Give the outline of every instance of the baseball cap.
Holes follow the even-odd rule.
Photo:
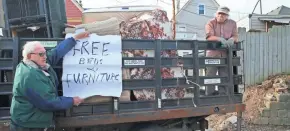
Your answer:
[[[222,6],[218,8],[217,12],[219,13],[223,13],[229,15],[230,9],[229,8],[225,6]]]

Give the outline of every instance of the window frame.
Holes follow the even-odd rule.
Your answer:
[[[205,9],[205,4],[199,3],[197,9],[198,7],[197,11],[199,15],[205,15],[206,14]],[[200,6],[203,6],[203,14],[200,13]]]

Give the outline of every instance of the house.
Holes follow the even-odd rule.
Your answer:
[[[177,12],[176,17],[176,39],[191,39],[205,40],[205,25],[210,19],[214,18],[214,14],[215,14],[219,6],[219,4],[215,1],[217,0],[188,0],[186,4]]]
[[[279,7],[273,10],[266,14],[251,14],[247,17],[244,19],[238,22],[237,23],[238,27],[245,27],[247,31],[257,31],[268,32],[269,28],[270,28],[274,25],[289,25],[290,19],[290,8],[282,5],[282,6]]]
[[[66,10],[67,24],[71,25],[75,25],[82,24],[82,13],[84,10],[76,0],[65,0],[66,4],[65,5]]]

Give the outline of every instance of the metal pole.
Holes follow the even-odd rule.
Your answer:
[[[242,125],[242,112],[240,111],[238,112],[237,113],[237,131],[241,131]]]
[[[46,24],[47,30],[48,38],[51,38],[51,33],[50,28],[49,21],[48,17],[49,19],[49,13],[48,15],[49,9],[47,8],[47,4],[50,4],[46,2],[49,2],[47,0],[43,0],[44,11],[45,13]]]
[[[5,29],[7,29],[7,37],[11,37],[12,33],[11,35],[11,31],[10,26],[8,13],[7,0],[3,0],[2,3],[4,10],[3,9],[4,13],[4,18],[6,19],[5,22]]]
[[[261,0],[258,0],[251,14],[253,14],[257,6],[260,1]]]
[[[260,12],[262,15],[262,1],[260,0]]]
[[[173,38],[175,41],[176,33],[176,23],[175,10],[175,0],[172,0],[172,4],[173,10],[172,15],[173,13]]]

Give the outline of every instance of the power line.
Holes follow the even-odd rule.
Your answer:
[[[237,22],[238,22],[248,17],[248,15],[245,16],[236,21]]]

